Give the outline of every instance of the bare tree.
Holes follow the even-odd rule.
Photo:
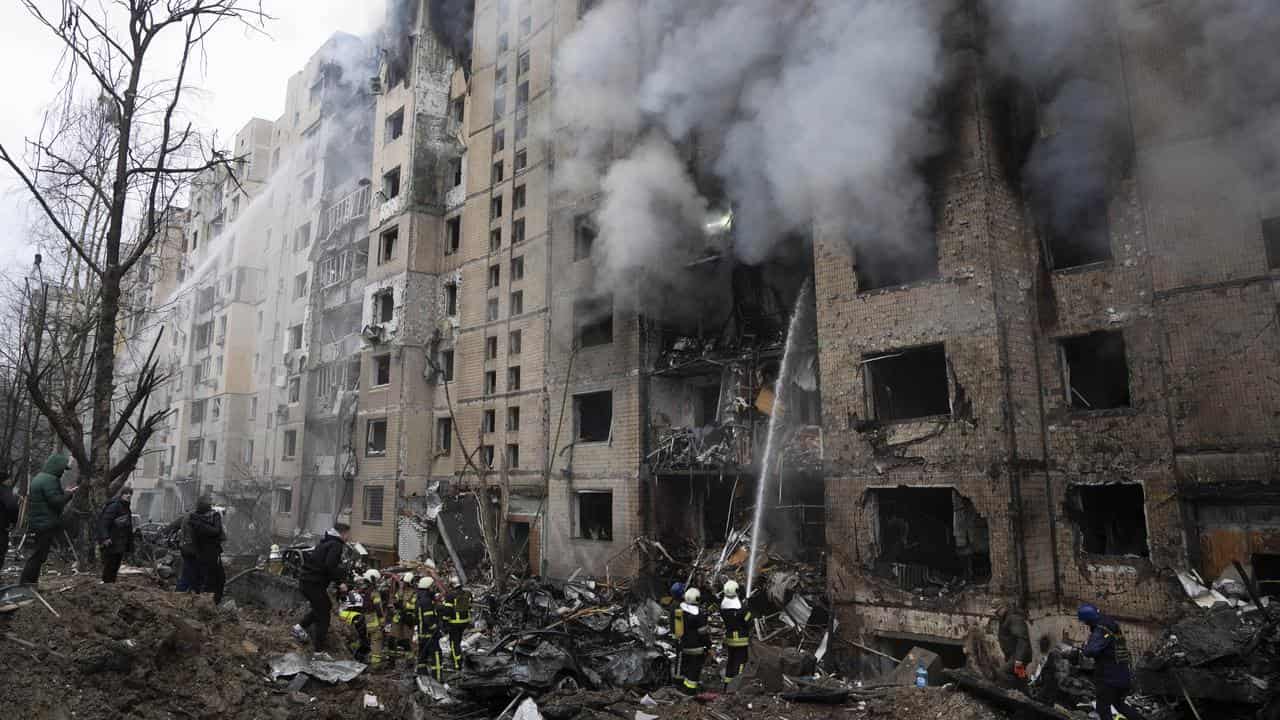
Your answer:
[[[72,254],[94,299],[92,330],[83,342],[90,360],[81,381],[89,399],[89,441],[86,446],[82,414],[44,392],[38,363],[26,363],[26,386],[36,407],[76,461],[93,499],[100,502],[111,487],[128,477],[167,410],[147,411],[148,396],[164,381],[155,352],[158,336],[124,398],[116,398],[116,343],[123,280],[165,231],[165,215],[194,176],[209,169],[237,170],[235,159],[212,150],[180,112],[190,91],[189,73],[204,59],[204,43],[214,29],[228,20],[258,29],[266,18],[259,3],[246,0],[116,0],[91,6],[78,0],[62,0],[58,15],[43,10],[35,0],[20,0],[26,11],[62,45],[66,80],[60,95],[63,112],[52,116],[38,139],[28,141],[25,155],[0,143],[0,160],[17,175],[48,223],[52,237]],[[96,112],[87,120],[74,111],[76,99],[97,94]],[[176,59],[159,48],[169,37],[180,41]],[[37,341],[28,355],[40,358],[45,350]],[[84,132],[84,122],[97,123],[101,133]],[[112,449],[119,441],[125,447],[113,462]]]

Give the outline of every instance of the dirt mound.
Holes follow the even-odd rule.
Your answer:
[[[144,719],[181,717],[224,718],[359,717],[365,690],[385,698],[392,694],[390,679],[360,677],[351,683],[330,687],[311,681],[299,695],[268,679],[268,658],[296,648],[288,639],[284,616],[245,608],[233,611],[215,609],[208,595],[195,596],[163,590],[140,576],[110,586],[84,576],[54,580],[40,591],[61,617],[56,617],[36,602],[0,620],[0,701],[10,717],[90,720],[125,716]]]

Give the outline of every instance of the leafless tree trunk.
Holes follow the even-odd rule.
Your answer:
[[[26,155],[0,143],[0,160],[16,174],[76,267],[84,267],[85,289],[94,297],[93,323],[76,351],[86,351],[89,362],[79,378],[87,390],[90,433],[87,447],[80,408],[50,397],[42,383],[42,350],[63,354],[63,348],[34,348],[25,365],[26,389],[80,469],[82,485],[96,504],[129,476],[167,410],[147,411],[148,396],[166,379],[158,369],[155,341],[131,388],[117,399],[116,345],[123,280],[165,231],[167,213],[192,177],[218,167],[235,176],[238,162],[207,147],[181,114],[193,65],[204,60],[204,39],[225,20],[259,28],[266,18],[257,0],[121,0],[104,4],[63,0],[59,16],[45,11],[33,0],[19,0],[25,8],[63,47],[67,77],[60,96],[64,109],[38,139],[27,141]],[[101,121],[102,133],[88,146],[66,140],[84,136],[67,131],[86,120],[73,112],[74,100],[90,92],[98,96],[96,121]],[[182,34],[176,58],[161,54],[160,40]],[[112,449],[119,442],[124,449],[113,462]]]

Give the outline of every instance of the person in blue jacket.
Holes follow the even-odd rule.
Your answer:
[[[1131,656],[1119,624],[1115,619],[1102,614],[1096,606],[1086,603],[1079,606],[1077,616],[1080,621],[1090,628],[1090,635],[1080,653],[1094,660],[1095,709],[1099,718],[1112,718],[1112,707],[1127,720],[1141,720],[1141,716],[1124,701],[1132,688]]]

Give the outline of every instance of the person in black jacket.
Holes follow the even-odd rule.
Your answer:
[[[1101,613],[1097,607],[1088,602],[1079,606],[1077,616],[1090,630],[1089,639],[1080,651],[1081,655],[1094,659],[1095,709],[1100,718],[1112,718],[1112,708],[1129,720],[1141,720],[1141,716],[1127,703],[1126,699],[1132,688],[1131,658],[1123,632],[1115,619]]]
[[[321,541],[304,560],[299,579],[300,591],[309,603],[309,611],[291,630],[296,639],[305,640],[309,632],[315,651],[321,652],[326,650],[332,605],[328,592],[329,585],[339,582],[339,593],[347,593],[342,567],[343,552],[351,529],[346,523],[335,523],[333,528],[327,531]]]
[[[707,621],[699,604],[701,595],[697,588],[690,588],[685,591],[684,600],[675,612],[675,634],[680,644],[680,663],[682,684],[681,688],[686,694],[695,695],[701,690],[701,677],[710,643],[707,633]]]
[[[207,497],[202,497],[197,501],[196,510],[187,516],[186,525],[194,545],[193,554],[203,579],[203,584],[200,591],[213,593],[215,605],[221,603],[225,581],[225,576],[221,562],[222,544],[226,540],[221,516],[212,506],[211,500]]]
[[[98,515],[96,526],[96,539],[102,558],[102,583],[114,583],[124,556],[133,550],[133,527],[131,505],[132,489],[126,486],[121,490],[117,496],[106,503]]]
[[[12,488],[12,479],[7,468],[2,468],[0,472],[4,473],[0,478],[0,567],[3,567],[10,544],[10,535],[18,520],[20,509],[19,502]]]

